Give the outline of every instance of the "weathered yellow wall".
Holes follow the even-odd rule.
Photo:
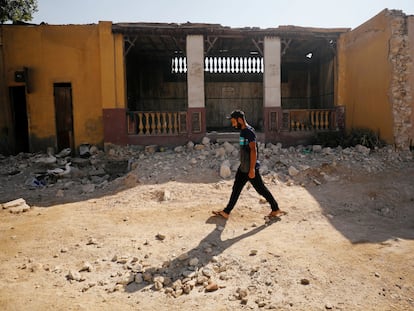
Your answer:
[[[32,92],[26,95],[28,113],[31,150],[37,150],[39,145],[43,149],[45,144],[56,143],[55,114],[53,88],[53,83],[71,83],[72,88],[73,121],[75,146],[85,143],[102,145],[103,141],[103,131],[102,108],[123,107],[125,103],[123,56],[123,45],[122,38],[117,38],[112,35],[110,22],[102,22],[98,25],[76,25],[54,26],[49,25],[29,26],[3,25],[4,56],[6,77],[5,82],[7,87],[18,85],[14,80],[14,72],[25,66],[30,69],[30,79]]]
[[[124,39],[122,34],[114,34],[114,48],[115,58],[114,65],[115,85],[114,89],[116,93],[115,98],[115,104],[117,108],[126,108],[127,104],[126,95],[126,73],[124,53]],[[112,36],[112,32],[110,35]]]
[[[391,35],[390,30],[390,19],[385,10],[370,20],[353,30],[342,35],[338,42],[338,93],[337,104],[342,105],[346,107],[346,126],[348,129],[353,128],[369,128],[379,133],[381,138],[392,145],[393,141],[393,127],[392,108],[389,99],[390,86],[392,74],[392,69],[388,57],[389,48],[388,43]]]
[[[123,43],[123,38],[122,34],[112,34],[112,22],[103,21],[99,23],[99,40],[101,56],[100,57],[100,64],[102,73],[101,77],[102,97],[102,108],[106,109],[115,108],[125,108],[126,91],[125,84],[125,71]]]

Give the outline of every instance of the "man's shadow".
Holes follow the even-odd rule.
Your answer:
[[[217,226],[207,236],[200,241],[199,245],[188,251],[176,257],[172,260],[165,262],[162,267],[150,267],[138,272],[132,272],[131,279],[140,273],[141,275],[152,276],[150,280],[144,280],[140,283],[132,282],[125,286],[125,292],[135,292],[154,285],[153,276],[161,276],[165,278],[168,278],[170,285],[179,279],[182,280],[188,277],[189,273],[202,270],[206,266],[212,261],[213,257],[217,256],[237,242],[242,240],[250,236],[254,235],[263,230],[273,223],[280,221],[280,218],[275,218],[245,233],[233,238],[222,240],[221,236],[227,223],[226,220],[218,216],[212,216],[205,222],[209,224],[214,224]],[[190,261],[195,258],[199,259],[196,265],[190,265]],[[154,286],[151,287],[155,290]]]

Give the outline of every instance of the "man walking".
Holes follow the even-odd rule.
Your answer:
[[[269,203],[272,210],[268,216],[270,218],[276,218],[286,214],[284,211],[280,210],[276,201],[268,189],[264,184],[259,172],[259,167],[260,165],[258,161],[256,135],[253,128],[247,123],[244,112],[240,110],[234,110],[227,119],[230,119],[233,127],[240,129],[240,136],[239,140],[240,148],[240,165],[236,173],[231,195],[225,210],[213,211],[213,214],[228,219],[230,214],[236,203],[245,184],[249,181],[258,193],[264,197]]]

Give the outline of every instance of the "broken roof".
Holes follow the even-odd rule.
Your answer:
[[[233,55],[242,56],[259,55],[263,56],[263,44],[265,36],[276,36],[281,38],[282,56],[294,59],[296,54],[302,58],[303,53],[312,52],[321,48],[335,49],[336,41],[340,34],[350,31],[350,28],[322,28],[302,27],[289,25],[263,29],[255,27],[232,28],[218,24],[188,23],[181,24],[173,23],[116,23],[112,25],[113,33],[123,34],[125,39],[127,52],[151,55],[170,55],[185,54],[186,48],[186,35],[203,35],[205,39],[205,56],[226,56]]]

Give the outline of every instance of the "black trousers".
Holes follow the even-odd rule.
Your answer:
[[[255,178],[251,180],[248,176],[248,173],[241,172],[239,167],[236,173],[235,180],[233,186],[231,195],[228,203],[224,211],[229,214],[234,207],[238,199],[243,188],[248,180],[252,184],[256,191],[266,199],[270,204],[272,211],[275,211],[279,209],[278,204],[273,196],[264,183],[258,169],[255,170]]]

